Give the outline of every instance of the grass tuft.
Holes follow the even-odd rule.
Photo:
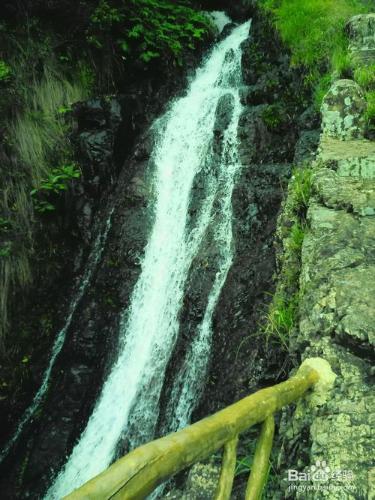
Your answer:
[[[78,83],[72,83],[50,68],[46,68],[41,79],[34,81],[32,85],[25,93],[23,99],[25,103],[23,110],[9,125],[8,130],[9,140],[18,158],[26,167],[32,180],[33,186],[37,186],[43,177],[47,176],[56,158],[62,158],[70,155],[71,148],[68,137],[68,129],[66,116],[58,110],[70,108],[71,104],[87,97],[86,90]]]
[[[275,342],[282,346],[285,351],[289,351],[289,341],[292,333],[298,324],[299,296],[299,281],[303,243],[308,229],[308,225],[306,220],[307,210],[312,193],[312,169],[309,165],[295,169],[289,185],[288,196],[284,206],[283,215],[279,221],[279,235],[282,239],[283,249],[281,256],[281,269],[277,288],[263,320],[262,330],[266,338],[267,343]]]
[[[8,226],[0,225],[0,348],[4,348],[5,334],[7,330],[8,322],[10,295],[19,287],[23,288],[31,282],[32,276],[30,261],[34,250],[33,235],[35,228],[35,199],[31,193],[42,188],[58,165],[71,165],[73,152],[69,137],[70,125],[69,110],[73,103],[88,98],[90,91],[86,77],[81,67],[76,71],[71,70],[71,78],[67,77],[52,58],[44,57],[44,66],[42,70],[32,63],[31,48],[41,56],[47,51],[45,41],[42,49],[31,41],[23,46],[18,44],[10,51],[14,57],[9,57],[9,63],[12,68],[7,97],[10,107],[9,117],[3,123],[7,145],[11,153],[4,157],[0,177],[0,219],[9,221]]]
[[[354,74],[354,78],[357,83],[361,86],[366,89],[375,88],[375,64],[368,66],[360,66],[355,69]]]
[[[375,131],[375,90],[373,90],[366,93],[367,107],[366,114],[366,118],[368,123],[368,127],[370,131]]]

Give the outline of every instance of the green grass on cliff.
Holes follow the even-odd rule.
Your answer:
[[[68,78],[57,61],[51,57],[44,60],[43,71],[39,69],[35,60],[43,56],[49,47],[45,44],[36,44],[31,41],[22,45],[17,40],[15,49],[9,51],[9,80],[1,95],[1,102],[4,114],[1,121],[5,138],[6,146],[11,153],[2,163],[0,171],[0,222],[0,267],[0,352],[4,347],[8,322],[9,302],[15,290],[25,287],[32,281],[33,276],[30,260],[34,251],[35,221],[40,219],[40,211],[49,205],[41,205],[44,201],[40,196],[36,196],[42,187],[45,191],[46,182],[51,176],[56,177],[56,170],[72,163],[73,148],[70,142],[70,124],[68,111],[72,103],[88,98],[90,90],[80,77],[80,69],[71,72]]]
[[[263,320],[263,326],[262,330],[268,343],[277,343],[286,351],[288,351],[290,338],[294,329],[298,327],[299,295],[299,280],[301,267],[302,249],[305,236],[308,230],[307,215],[308,204],[312,193],[312,170],[310,166],[295,168],[288,190],[289,194],[286,200],[283,211],[278,223],[278,235],[282,242],[283,248],[279,257],[279,265],[280,269],[277,288]]]
[[[303,66],[306,72],[306,82],[311,85],[315,92],[316,105],[319,106],[322,98],[329,87],[333,77],[348,77],[352,71],[350,58],[348,52],[348,42],[344,29],[347,22],[352,16],[371,10],[368,3],[358,0],[262,0],[262,5],[265,10],[272,15],[282,39],[291,50],[293,64]]]
[[[344,35],[344,27],[349,18],[369,9],[361,1],[354,0],[264,0],[263,4],[266,9],[271,11],[275,18],[276,25],[284,41],[292,50],[292,61],[296,64],[302,64],[311,70],[311,75],[315,76],[315,72],[334,66],[334,62],[340,59],[340,55],[346,52],[347,41]]]

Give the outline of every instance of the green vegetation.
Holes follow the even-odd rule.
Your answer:
[[[4,61],[0,59],[0,82],[2,82],[6,81],[10,78],[11,74],[11,69],[9,65]]]
[[[299,295],[299,281],[302,246],[308,227],[306,219],[308,205],[312,192],[312,169],[308,166],[295,169],[289,187],[288,197],[285,204],[282,217],[279,222],[279,236],[282,241],[283,249],[280,261],[281,272],[279,278],[279,284],[265,315],[263,331],[266,336],[267,342],[277,342],[287,351],[289,347],[290,336],[298,321]]]
[[[68,190],[70,182],[75,179],[80,177],[81,173],[75,164],[65,165],[58,168],[52,169],[47,178],[41,182],[39,187],[32,190],[31,195],[33,199],[35,210],[40,213],[55,211],[57,207],[51,202],[51,198],[55,195],[59,195],[63,192]]]
[[[3,161],[0,177],[0,218],[9,222],[0,226],[0,344],[7,329],[8,307],[11,290],[28,285],[32,281],[31,259],[35,250],[34,239],[35,231],[39,224],[33,215],[56,209],[51,196],[56,189],[65,190],[69,186],[70,177],[77,178],[77,173],[66,170],[72,163],[73,149],[70,140],[71,118],[68,111],[73,103],[88,98],[91,89],[83,84],[87,79],[82,65],[71,68],[69,78],[65,75],[64,66],[51,56],[48,40],[36,41],[26,39],[24,44],[9,37],[8,46],[8,56],[12,69],[12,77],[2,90],[1,101],[3,112],[1,120],[7,147],[12,152],[7,161]],[[42,69],[38,68],[37,60],[44,58]],[[59,169],[55,169],[55,165],[64,165]],[[50,54],[47,59],[46,52]]]
[[[361,66],[356,68],[354,72],[354,78],[356,82],[364,88],[375,87],[375,64],[373,64],[369,66]]]
[[[280,104],[271,104],[266,107],[262,113],[262,118],[264,122],[269,130],[277,130],[280,126],[285,120],[285,111]]]
[[[304,220],[306,216],[306,211],[308,207],[308,203],[310,199],[312,191],[312,169],[309,167],[302,168],[298,168],[294,170],[292,180],[293,204],[293,210],[295,214],[299,216],[299,218]]]
[[[147,64],[156,59],[181,65],[184,51],[195,49],[197,45],[207,38],[212,30],[210,20],[200,13],[188,6],[187,2],[181,1],[173,2],[169,0],[130,0],[116,3],[116,7],[108,0],[101,0],[91,16],[91,23],[87,33],[87,41],[97,49],[106,49],[119,54],[124,61],[138,60]]]
[[[298,0],[263,0],[263,7],[275,16],[276,25],[284,42],[290,47],[292,54],[292,62],[297,65],[303,65],[309,70],[308,77],[313,80],[318,80],[327,69],[336,69],[338,62],[346,58],[347,40],[344,34],[344,26],[350,17],[368,10],[363,3],[357,0],[306,0],[302,2]]]
[[[351,77],[354,69],[354,76],[358,83],[364,87],[365,91],[370,91],[369,85],[374,86],[374,68],[354,68],[348,50],[348,41],[343,28],[351,16],[372,10],[368,3],[360,0],[302,0],[262,0],[262,7],[272,16],[283,41],[290,47],[293,64],[304,67],[306,75],[306,84],[312,87],[315,93],[315,105],[320,108],[321,102],[333,79],[343,77]]]
[[[30,87],[25,88],[22,96],[23,106],[22,112],[9,124],[8,131],[9,141],[13,147],[19,160],[27,167],[34,184],[38,183],[50,171],[52,163],[59,159],[63,159],[71,154],[71,148],[68,137],[69,123],[64,116],[70,108],[71,104],[84,99],[88,97],[88,90],[81,85],[77,77],[73,84],[56,70],[46,65],[41,80],[35,80]]]
[[[293,329],[296,325],[296,321],[298,312],[298,294],[293,294],[292,296],[288,296],[284,293],[276,292],[273,298],[266,317],[266,325],[264,330],[266,337],[268,343],[276,342],[282,346],[288,352],[290,335]]]
[[[366,93],[366,97],[368,105],[366,113],[368,123],[369,130],[375,132],[375,90]]]

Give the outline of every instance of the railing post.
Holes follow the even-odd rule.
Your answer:
[[[262,492],[268,476],[270,454],[271,454],[275,425],[273,416],[269,416],[263,423],[260,435],[257,443],[250,475],[246,489],[245,500],[260,500],[262,496]]]
[[[235,438],[228,442],[224,445],[224,449],[222,463],[221,473],[218,486],[215,495],[214,500],[229,500],[231,494],[233,483],[236,465],[237,448],[238,440],[238,434]]]

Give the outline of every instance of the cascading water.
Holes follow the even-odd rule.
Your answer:
[[[85,270],[77,288],[73,295],[73,299],[70,305],[64,325],[58,333],[54,342],[48,364],[43,374],[42,382],[31,403],[22,416],[13,435],[9,440],[0,453],[0,464],[4,459],[12,447],[18,439],[25,427],[37,410],[42,402],[48,388],[52,371],[58,356],[64,344],[67,332],[72,322],[73,317],[82,298],[87,288],[90,283],[94,272],[100,260],[111,225],[112,209],[108,217],[105,222],[104,228],[99,233],[95,240],[87,262]]]
[[[170,405],[176,409],[174,426],[184,425],[190,417],[194,399],[200,388],[198,380],[203,378],[210,344],[212,314],[232,260],[231,199],[236,173],[239,168],[237,149],[237,127],[242,108],[238,92],[241,81],[241,43],[248,35],[250,22],[238,27],[224,40],[217,45],[192,82],[186,96],[175,101],[168,112],[155,126],[164,125],[153,152],[155,197],[153,228],[146,248],[140,277],[133,292],[129,311],[124,312],[120,329],[118,357],[107,379],[87,425],[67,462],[47,493],[47,499],[59,499],[105,469],[115,457],[118,444],[126,432],[130,417],[139,414],[142,440],[152,438],[159,412],[158,404],[166,370],[179,330],[179,315],[189,269],[208,230],[212,232],[218,255],[216,259],[217,272],[210,292],[204,317],[185,361],[184,367],[177,378]],[[228,94],[232,95],[233,109],[231,121],[225,133],[222,152],[217,164],[213,165],[212,132],[215,124],[216,108],[220,98]],[[205,169],[209,169],[204,173],[206,194],[193,223],[189,224],[189,207],[194,179]]]

